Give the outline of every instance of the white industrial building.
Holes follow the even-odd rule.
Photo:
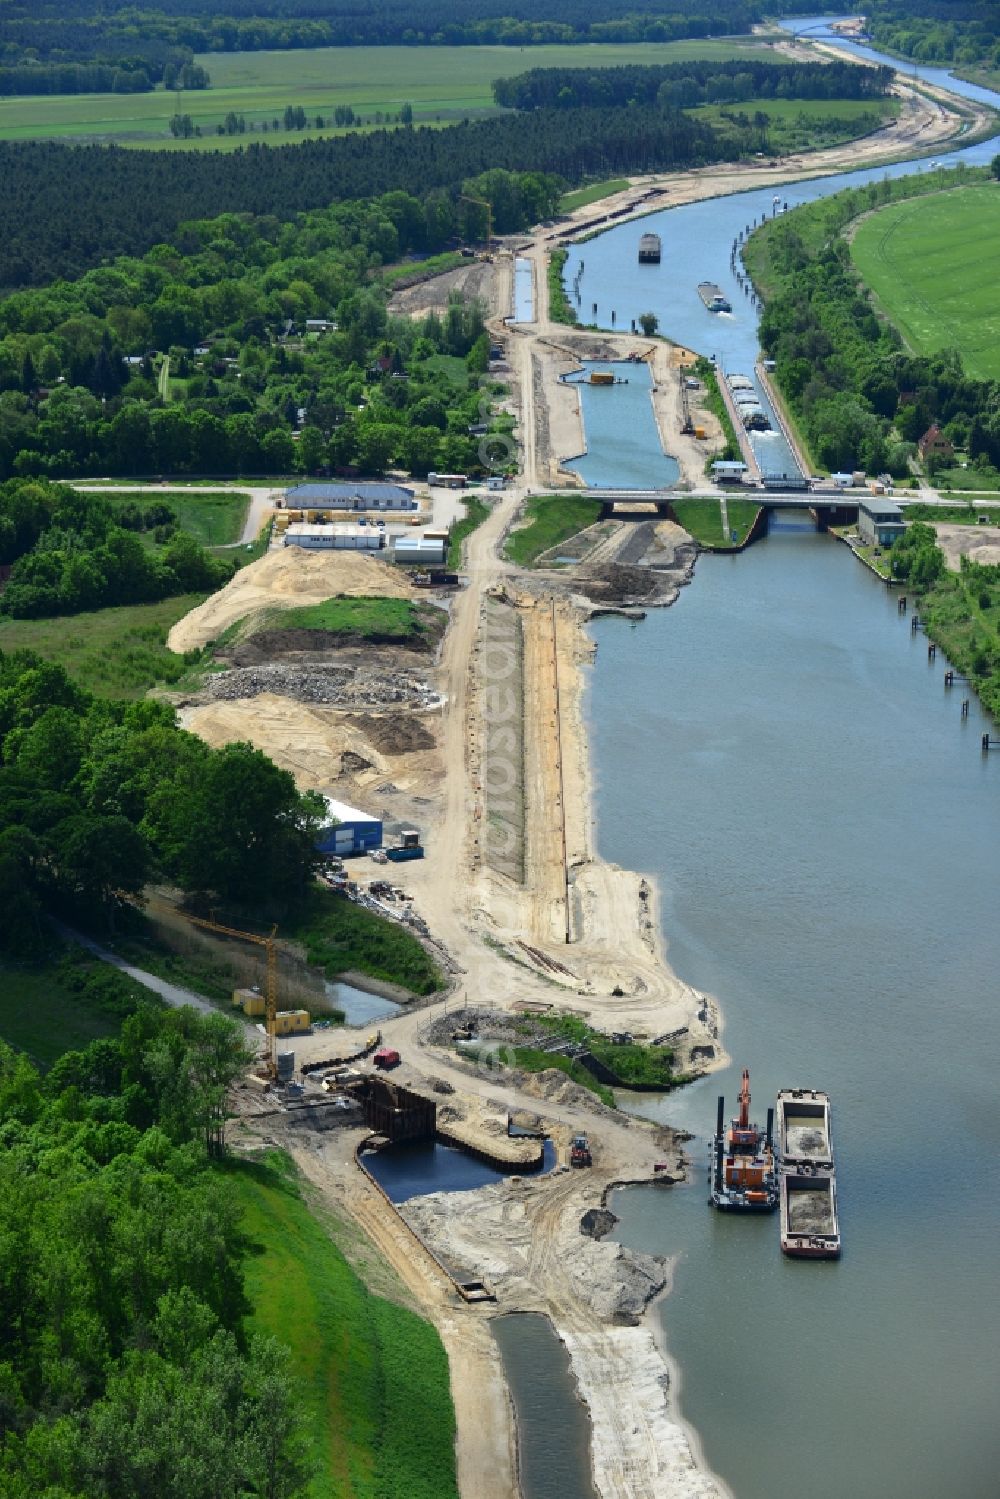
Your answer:
[[[300,484],[287,490],[284,499],[285,507],[290,510],[359,511],[413,511],[419,507],[412,488],[391,483],[350,480],[343,482],[320,482]]]
[[[294,522],[283,531],[284,546],[296,546],[308,549],[334,549],[372,552],[381,550],[385,545],[385,532],[377,526],[355,526]]]

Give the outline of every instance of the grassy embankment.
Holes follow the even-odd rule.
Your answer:
[[[321,631],[331,636],[331,646],[353,640],[376,644],[409,644],[417,648],[433,649],[442,634],[447,621],[443,612],[431,604],[403,599],[378,597],[333,597],[319,604],[292,609],[269,611],[253,615],[252,634],[298,630]],[[246,621],[241,621],[222,638],[246,634]]]
[[[350,105],[364,126],[375,127],[378,113],[395,115],[408,102],[418,123],[448,122],[468,115],[496,113],[491,86],[495,78],[517,74],[529,67],[644,65],[700,58],[727,60],[749,55],[778,57],[749,39],[739,42],[715,41],[537,46],[529,49],[503,46],[463,47],[348,47],[204,54],[198,60],[211,74],[212,88],[184,93],[179,104],[172,90],[130,95],[106,94],[13,97],[0,101],[0,139],[81,139],[180,149],[242,149],[251,140],[279,145],[345,133],[345,128],[314,128],[317,113],[328,120],[337,106]],[[311,125],[305,131],[261,130],[262,121],[279,120],[288,104],[303,107]],[[177,112],[189,114],[203,136],[187,141],[176,140],[169,134],[169,120]],[[245,135],[219,136],[215,130],[229,112],[244,116],[248,128]]]
[[[629,186],[628,178],[616,178],[594,183],[564,194],[559,203],[559,213],[567,214],[624,190]]]
[[[595,522],[600,515],[601,505],[600,501],[579,493],[536,497],[527,500],[525,511],[527,524],[511,532],[507,538],[504,550],[506,558],[518,565],[525,567],[531,566],[545,551],[568,539]]]
[[[117,1033],[123,1019],[143,1003],[161,1005],[158,995],[78,947],[58,948],[50,960],[41,963],[20,965],[7,960],[0,961],[0,1038],[27,1054],[39,1067],[46,1068],[66,1051],[84,1048],[93,1041]]]
[[[418,260],[405,261],[386,267],[377,273],[379,278],[390,289],[397,288],[399,283],[403,282],[414,285],[468,264],[468,260],[457,250],[449,250]]]
[[[371,1292],[342,1253],[326,1225],[304,1202],[295,1168],[286,1156],[271,1151],[263,1163],[231,1165],[225,1170],[241,1210],[248,1251],[244,1266],[248,1296],[254,1309],[250,1324],[292,1348],[294,1371],[301,1384],[314,1476],[305,1493],[314,1499],[457,1499],[454,1450],[455,1425],[446,1353],[434,1328],[403,1303],[405,1293],[381,1266],[372,1269],[393,1299]],[[329,1225],[338,1240],[356,1237],[345,1224]],[[351,1259],[373,1260],[369,1246],[361,1241]]]
[[[777,155],[824,149],[871,133],[899,115],[900,105],[896,99],[848,100],[785,100],[766,98],[749,100],[736,104],[704,105],[688,111],[692,116],[699,117],[732,138],[735,143],[741,143],[744,132],[732,117],[742,115],[752,119],[759,112],[765,114],[769,121],[765,134],[757,149]]]
[[[704,357],[699,357],[694,368],[694,373],[705,386],[706,394],[705,404],[720,422],[725,439],[725,443],[721,451],[713,454],[706,461],[706,470],[710,471],[711,463],[715,461],[742,461],[742,450],[730,414],[720,390],[716,369],[710,360]]]
[[[860,222],[851,243],[852,260],[886,316],[897,326],[911,348],[921,354],[932,354],[946,348],[958,348],[968,374],[981,379],[1000,379],[1000,282],[993,259],[982,248],[997,241],[1000,231],[1000,184],[979,183],[936,195],[928,201],[906,201],[881,209]]]
[[[564,1055],[547,1052],[539,1048],[525,1045],[504,1049],[504,1059],[509,1059],[513,1067],[529,1073],[539,1073],[549,1070],[556,1070],[565,1074],[570,1080],[594,1093],[609,1107],[616,1107],[613,1090],[597,1081],[593,1074],[578,1061]],[[497,1067],[499,1058],[496,1045],[487,1043],[481,1047],[465,1045],[460,1048],[460,1055],[468,1059],[481,1060],[488,1067]]]
[[[451,527],[449,534],[447,565],[450,570],[459,570],[462,565],[463,543],[485,520],[490,513],[490,508],[485,501],[476,497],[470,497],[464,500],[465,516]]]
[[[426,996],[443,986],[444,978],[436,964],[414,935],[401,925],[349,902],[346,898],[316,885],[310,892],[301,912],[282,926],[281,936],[303,944],[309,962],[322,968],[327,978],[334,980],[349,970],[356,970],[376,979],[398,984],[415,994]]]
[[[563,278],[564,269],[569,253],[567,249],[557,248],[550,252],[546,270],[550,319],[554,322],[578,326],[577,316],[566,294]]]
[[[915,502],[906,504],[904,515],[907,521],[919,520],[931,523],[976,524],[981,513],[988,517],[986,524],[1000,526],[1000,509],[993,507],[983,511],[971,501],[964,504],[943,506]]]
[[[630,1042],[615,1042],[605,1033],[589,1026],[577,1017],[569,1015],[535,1017],[515,1023],[515,1030],[531,1031],[539,1026],[564,1040],[586,1046],[593,1056],[617,1076],[624,1087],[636,1086],[669,1089],[676,1084],[688,1080],[684,1074],[675,1074],[673,1069],[674,1053],[673,1048]]]
[[[745,541],[760,508],[757,501],[726,497],[725,503],[729,526],[727,531],[723,529],[720,499],[710,498],[672,499],[671,507],[678,522],[696,541],[707,547],[723,549],[739,546]],[[732,538],[731,532],[736,532],[736,540]]]

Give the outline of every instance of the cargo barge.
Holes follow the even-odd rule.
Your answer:
[[[782,1253],[791,1257],[822,1258],[838,1258],[841,1250],[836,1194],[836,1181],[832,1172],[813,1174],[808,1168],[803,1171],[783,1170],[780,1179],[780,1232]]]
[[[776,1147],[779,1166],[780,1198],[780,1232],[782,1253],[790,1256],[812,1258],[838,1258],[841,1252],[830,1104],[827,1093],[809,1089],[785,1089],[778,1093]]]
[[[659,264],[661,260],[661,240],[659,236],[653,233],[645,233],[640,237],[638,249],[638,260],[640,264]]]
[[[774,1110],[768,1109],[766,1130],[752,1122],[749,1117],[750,1101],[749,1071],[743,1070],[739,1113],[726,1129],[724,1122],[725,1098],[719,1096],[716,1133],[711,1143],[709,1180],[710,1204],[723,1211],[752,1212],[771,1212],[778,1206],[778,1182],[772,1141]]]
[[[717,284],[707,281],[698,284],[697,288],[699,296],[707,310],[711,312],[732,312],[732,307],[730,302]]]

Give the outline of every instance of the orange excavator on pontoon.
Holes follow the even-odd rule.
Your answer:
[[[709,1179],[710,1203],[722,1210],[752,1212],[773,1211],[778,1205],[778,1187],[776,1165],[772,1145],[774,1109],[768,1109],[766,1130],[750,1120],[751,1096],[749,1070],[744,1068],[739,1096],[739,1115],[724,1126],[725,1100],[721,1095],[718,1100],[717,1129],[711,1144]]]

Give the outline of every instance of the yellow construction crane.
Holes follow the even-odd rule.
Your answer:
[[[267,936],[229,927],[213,920],[194,916],[184,912],[185,919],[195,926],[223,935],[243,940],[264,947],[266,952],[265,1025],[267,1040],[266,1071],[273,1082],[277,1077],[276,1040],[277,992],[277,947],[274,939],[277,928],[273,928],[271,934]]]
[[[492,250],[492,224],[493,220],[492,207],[491,203],[487,200],[480,199],[466,195],[460,195],[460,201],[474,204],[486,208],[487,218],[486,250],[489,255]]]

